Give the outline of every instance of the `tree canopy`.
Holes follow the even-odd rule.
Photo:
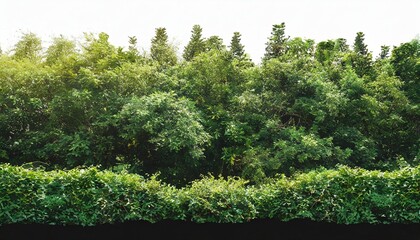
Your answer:
[[[150,173],[161,172],[161,177],[170,182],[182,184],[208,173],[225,176],[241,176],[253,182],[260,182],[277,174],[291,174],[321,167],[330,168],[340,165],[370,169],[393,170],[405,166],[418,166],[420,157],[419,105],[420,61],[420,44],[418,39],[391,48],[384,45],[378,58],[373,59],[364,41],[364,34],[358,31],[351,49],[344,38],[327,39],[318,43],[314,40],[285,36],[285,23],[273,25],[262,64],[254,64],[248,57],[239,32],[235,32],[228,47],[219,36],[202,37],[202,27],[194,24],[190,41],[186,46],[181,59],[170,42],[165,28],[156,28],[149,52],[139,53],[137,37],[129,37],[128,49],[112,45],[107,33],[87,34],[81,44],[61,36],[53,39],[52,44],[44,49],[38,36],[32,33],[24,34],[11,51],[0,54],[0,161],[15,164],[41,162],[49,169],[96,165],[106,169],[122,166],[132,172]]]

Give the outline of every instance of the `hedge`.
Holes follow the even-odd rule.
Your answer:
[[[347,224],[368,223],[372,224],[381,223],[420,223],[420,167],[407,168],[391,172],[370,171],[342,166],[335,170],[319,170],[297,175],[290,179],[283,177],[276,179],[253,190],[253,196],[260,218],[277,218],[285,221],[297,218],[307,218],[312,220]]]
[[[322,169],[295,175],[291,177],[280,176],[270,179],[266,183],[256,186],[248,185],[244,179],[230,177],[226,178],[209,176],[195,181],[183,188],[177,188],[159,181],[156,175],[148,178],[126,172],[116,173],[109,171],[101,171],[94,167],[82,169],[47,171],[36,169],[28,169],[7,164],[0,164],[0,225],[15,223],[34,223],[67,225],[72,224],[87,226],[108,223],[123,222],[129,220],[145,220],[151,222],[166,220],[179,220],[196,222],[239,223],[257,219],[268,219],[273,218],[285,221],[293,219],[306,219],[347,224],[366,223],[374,224],[401,223],[420,223],[420,167],[406,168],[391,172],[371,171],[343,166],[333,170]]]
[[[125,220],[146,220],[152,222],[167,219],[185,219],[184,212],[180,207],[181,205],[178,191],[173,187],[160,182],[154,176],[147,180],[138,175],[123,173],[118,174],[108,171],[100,171],[94,167],[83,169],[75,169],[67,171],[60,170],[54,171],[31,170],[5,164],[0,166],[0,190],[1,194],[0,199],[0,224],[23,222],[21,223],[31,223],[93,225],[106,223],[121,222]]]

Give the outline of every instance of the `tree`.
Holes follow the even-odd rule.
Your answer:
[[[129,36],[129,51],[136,52],[138,52],[137,47],[137,37],[135,36]]]
[[[100,32],[97,38],[92,34],[85,34],[86,41],[83,46],[83,58],[85,66],[95,69],[97,71],[101,71],[105,69],[114,68],[119,66],[120,62],[118,58],[117,51],[116,47],[112,45],[109,41],[109,35],[103,32]]]
[[[361,55],[366,56],[368,53],[367,45],[364,42],[364,33],[362,32],[357,32],[357,35],[355,39],[354,46],[354,52]]]
[[[373,71],[372,64],[372,57],[371,53],[369,53],[367,46],[364,42],[364,33],[362,32],[357,32],[357,35],[354,42],[354,49],[353,47],[354,54],[350,56],[351,60],[351,64],[355,70],[355,71],[359,77],[363,77],[364,75],[371,76]]]
[[[137,48],[137,37],[135,36],[129,36],[129,43],[127,55],[128,56],[128,60],[134,63],[139,56],[139,52]]]
[[[238,32],[234,32],[234,33],[231,40],[230,47],[230,55],[232,56],[235,63],[234,64],[241,68],[246,68],[254,66],[254,65],[248,54],[245,53],[244,46],[241,42],[241,34]]]
[[[46,52],[46,64],[51,65],[59,61],[64,62],[67,58],[76,53],[76,46],[74,42],[67,39],[62,36],[53,39],[53,43],[49,47]]]
[[[162,66],[172,66],[176,64],[177,62],[177,57],[174,48],[168,42],[168,36],[166,32],[166,29],[161,27],[162,28],[156,28],[155,35],[151,42],[151,58],[156,61]]]
[[[345,52],[349,51],[349,45],[347,44],[347,40],[343,38],[338,38],[337,40],[336,38],[335,45],[335,50],[341,52]]]
[[[128,141],[127,145],[132,151],[134,157],[142,162],[142,168],[147,172],[152,172],[160,170],[164,176],[173,181],[185,178],[198,177],[192,171],[199,171],[200,160],[204,158],[204,150],[210,139],[210,135],[205,130],[202,124],[202,118],[192,102],[185,98],[178,98],[174,93],[167,93],[158,92],[139,98],[134,96],[122,109],[118,116],[122,137]]]
[[[234,32],[234,34],[231,40],[230,47],[230,51],[233,57],[240,59],[242,59],[245,53],[244,49],[244,45],[241,44],[241,34],[238,32]]]
[[[296,38],[291,39],[286,43],[286,47],[287,51],[285,55],[288,56],[288,59],[302,59],[306,57],[312,57],[314,54],[314,40],[310,39],[307,39],[303,40],[303,39],[299,37],[294,37]]]
[[[333,40],[330,40],[326,41],[322,41],[317,44],[315,54],[315,58],[316,58],[318,62],[323,63],[331,60],[335,47],[335,43]]]
[[[391,46],[387,46],[383,45],[382,47],[381,45],[381,51],[379,55],[379,59],[385,59],[389,57],[390,47]]]
[[[406,91],[407,95],[412,102],[418,104],[420,101],[420,39],[415,39],[409,42],[404,43],[397,47],[393,49],[391,57],[391,63],[395,69],[395,73],[404,83],[403,90]]]
[[[284,22],[282,23],[273,25],[271,35],[268,40],[266,44],[266,52],[264,56],[264,60],[268,60],[272,58],[276,58],[281,56],[287,52],[286,43],[288,40],[290,38],[285,36],[285,24]]]
[[[15,46],[13,50],[14,50],[14,53],[13,58],[20,60],[25,59],[29,59],[33,61],[40,61],[42,57],[41,58],[41,53],[42,49],[41,40],[36,34],[32,33],[25,33],[21,38]]]
[[[185,48],[184,50],[183,57],[186,61],[190,61],[196,56],[201,53],[205,51],[205,42],[203,38],[202,37],[202,28],[198,25],[194,25],[192,30],[191,32],[192,34],[189,42]]]
[[[218,36],[213,35],[215,36],[210,36],[205,42],[205,47],[206,51],[215,50],[221,51],[226,49],[226,47],[223,43],[223,39]]]

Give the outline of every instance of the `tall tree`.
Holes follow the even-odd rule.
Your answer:
[[[137,48],[137,37],[135,36],[129,36],[129,43],[127,55],[128,59],[132,62],[136,61],[136,60],[139,56],[139,52]]]
[[[326,41],[322,41],[317,44],[315,54],[315,58],[316,58],[318,62],[323,63],[331,60],[332,56],[334,53],[335,45],[336,43],[332,40],[328,40]]]
[[[341,52],[345,52],[349,51],[349,45],[347,44],[347,40],[343,38],[338,38],[337,40],[336,38],[335,45],[335,50]]]
[[[364,33],[362,32],[357,32],[357,35],[355,39],[354,46],[354,52],[358,53],[358,54],[366,56],[368,52],[367,46],[364,42]]]
[[[138,51],[137,48],[137,37],[135,36],[130,36],[129,39],[129,51],[133,51],[134,52]]]
[[[201,53],[205,51],[205,45],[206,45],[204,40],[202,37],[202,29],[200,25],[194,25],[191,32],[192,34],[189,42],[185,48],[184,50],[183,57],[186,61],[190,61],[196,56]]]
[[[276,58],[286,53],[287,49],[286,47],[286,43],[288,40],[290,38],[285,36],[285,24],[284,22],[282,23],[273,25],[271,35],[268,39],[268,41],[266,44],[266,51],[264,56],[264,60],[268,60],[272,58]]]
[[[162,66],[172,66],[176,64],[177,62],[177,57],[174,48],[168,42],[168,36],[166,32],[166,28],[157,28],[155,32],[155,35],[151,42],[151,58],[156,61]]]
[[[48,48],[46,52],[46,63],[50,65],[55,63],[58,62],[62,62],[67,58],[76,52],[76,46],[74,42],[67,39],[62,36],[53,39],[53,43]]]
[[[238,32],[234,32],[234,34],[231,40],[230,47],[230,51],[233,57],[240,59],[242,59],[245,53],[244,49],[244,45],[241,44],[241,34]]]
[[[372,57],[371,53],[369,53],[367,46],[364,42],[364,33],[362,32],[357,32],[353,47],[354,53],[351,58],[352,65],[356,72],[359,77],[361,77],[365,75],[371,75],[373,70],[372,65]]]
[[[380,60],[381,59],[384,59],[389,57],[390,47],[391,46],[387,46],[383,45],[385,46],[381,46],[381,51],[379,55]]]
[[[226,47],[223,43],[223,39],[218,36],[213,35],[215,36],[210,36],[205,42],[205,50],[208,51],[215,49],[220,51],[225,49]]]
[[[117,51],[116,47],[112,45],[109,41],[109,35],[103,32],[100,32],[97,37],[93,34],[89,33],[85,35],[86,42],[83,45],[83,55],[84,65],[88,66],[96,71],[102,71],[103,69],[114,68],[120,65],[120,61],[117,57]]]
[[[41,60],[41,53],[42,49],[41,40],[36,34],[32,33],[25,33],[15,46],[14,49],[14,53],[13,57],[20,60],[25,58],[28,59],[38,61],[36,60]]]
[[[395,70],[395,74],[404,82],[403,89],[407,94],[411,102],[418,104],[420,103],[420,39],[413,39],[411,42],[404,43],[399,46],[394,48],[392,52],[391,59],[391,63]]]

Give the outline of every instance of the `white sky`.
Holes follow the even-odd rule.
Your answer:
[[[228,46],[234,31],[240,31],[246,51],[256,63],[260,62],[265,50],[265,45],[273,24],[286,23],[286,35],[319,41],[343,37],[352,45],[357,31],[365,32],[365,42],[376,58],[381,45],[397,46],[403,42],[408,42],[420,34],[420,0],[253,0],[98,0],[0,0],[0,46],[3,50],[10,50],[24,32],[34,32],[43,39],[45,48],[49,45],[51,38],[62,34],[67,37],[82,40],[83,32],[105,32],[109,34],[111,43],[117,46],[127,46],[128,36],[137,36],[139,48],[148,49],[156,27],[166,27],[169,36],[178,47],[180,55],[190,38],[192,26],[198,23],[203,29],[203,37],[217,35],[224,39],[224,43]]]

